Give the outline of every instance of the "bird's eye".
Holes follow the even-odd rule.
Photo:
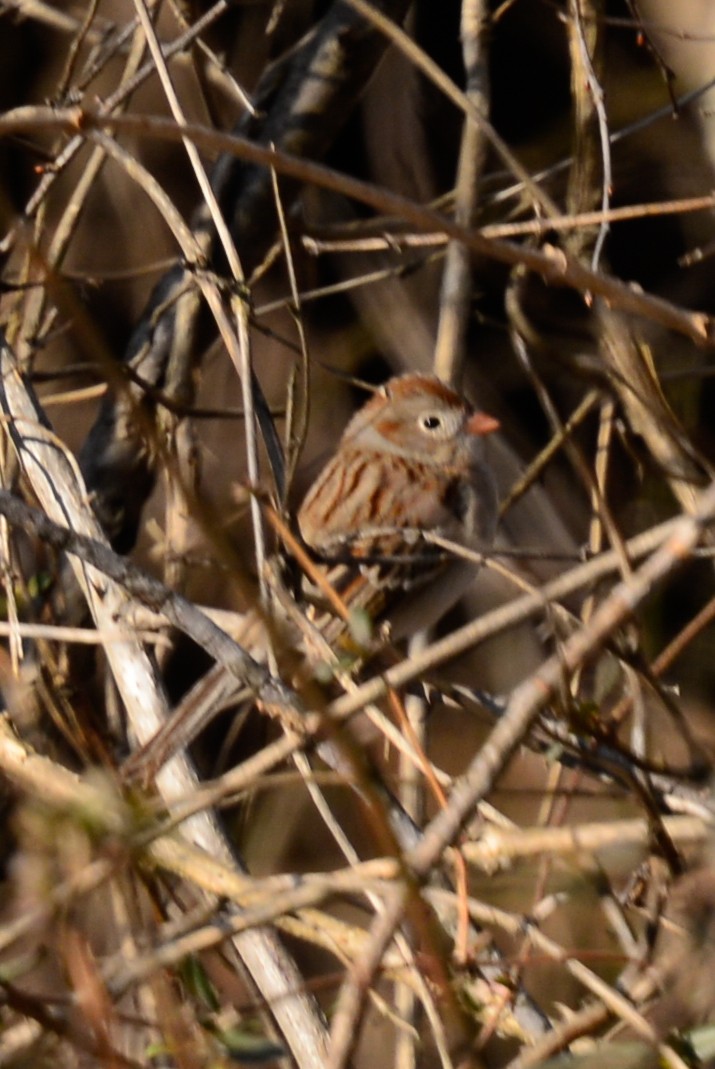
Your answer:
[[[442,426],[442,418],[437,414],[431,412],[420,417],[419,422],[420,426],[423,430],[431,432],[439,430]]]

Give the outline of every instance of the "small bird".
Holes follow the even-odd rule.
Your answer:
[[[495,533],[497,510],[495,482],[486,457],[484,438],[499,427],[497,419],[477,410],[437,378],[412,372],[392,379],[380,388],[348,424],[333,455],[305,497],[297,516],[301,536],[328,583],[351,616],[359,609],[373,621],[389,619],[391,637],[395,640],[432,625],[456,602],[476,570],[476,564],[447,553],[431,540],[435,535],[474,552],[490,547]],[[337,639],[346,622],[323,604],[323,615],[314,612],[314,625],[330,643]],[[325,602],[318,591],[311,591],[312,598]]]
[[[448,553],[430,539],[436,535],[476,553],[489,547],[494,537],[497,514],[496,490],[483,439],[499,427],[497,419],[477,410],[437,378],[420,374],[408,374],[388,380],[349,422],[335,452],[306,495],[297,516],[301,536],[311,555],[308,629],[319,636],[307,635],[304,618],[297,606],[281,601],[286,613],[303,634],[303,652],[309,665],[321,662],[327,646],[336,652],[354,630],[354,617],[362,612],[373,623],[389,622],[391,640],[407,637],[435,623],[462,595],[479,564]],[[215,665],[185,698],[163,730],[127,764],[134,775],[153,774],[177,745],[185,746],[214,714],[216,706],[235,696],[239,683],[220,665]],[[267,640],[264,614],[247,613],[238,641],[259,660],[266,656]]]

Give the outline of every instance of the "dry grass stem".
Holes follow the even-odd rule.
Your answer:
[[[659,0],[433,5],[405,0],[183,5],[170,0],[83,0],[64,11],[41,0],[0,0],[0,882],[0,1064],[83,1068],[257,1064],[305,1069],[529,1069],[538,1065],[704,1065],[713,1062],[713,661],[715,485],[714,378],[712,73],[715,15]],[[410,620],[352,611],[328,555],[303,543],[301,501],[368,390],[402,372],[432,373],[453,384],[500,429],[483,442],[499,495],[498,533],[463,548],[448,529],[365,528],[415,541],[417,563],[463,557],[464,590],[429,634],[409,635]],[[470,522],[473,500],[451,470],[438,509]],[[362,559],[337,562],[355,583],[389,564],[370,543]],[[443,571],[424,592],[441,604]],[[343,480],[335,504],[360,488]],[[385,486],[366,494],[376,512]]]

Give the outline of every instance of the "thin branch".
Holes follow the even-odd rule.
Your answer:
[[[63,537],[93,543],[97,558],[110,567],[119,560],[107,546],[98,523],[89,508],[87,493],[75,463],[48,429],[40,408],[20,375],[10,347],[0,344],[0,404],[9,422],[8,429],[27,476],[47,515],[25,509],[17,499],[3,491],[4,506],[23,515],[29,524],[57,532],[57,523],[72,525]],[[236,948],[255,982],[263,994],[301,1069],[319,1069],[323,1061],[324,1031],[317,1009],[303,990],[297,969],[271,929],[254,929],[237,937]],[[166,698],[149,658],[139,644],[131,628],[127,626],[125,642],[105,645],[106,655],[138,740],[146,741],[156,733],[167,716]],[[126,618],[131,606],[125,590],[76,558],[70,558],[73,570],[101,631],[112,630]],[[227,864],[234,865],[236,860],[211,814],[198,813],[184,825],[183,832]],[[168,805],[174,797],[184,797],[196,784],[196,776],[185,755],[176,755],[161,771],[156,779]],[[151,580],[148,589],[156,593]]]
[[[103,116],[85,109],[48,109],[32,107],[19,108],[0,116],[0,137],[36,129],[109,129],[141,137],[178,141],[188,137],[207,150],[221,151],[266,167],[274,167],[278,172],[337,191],[372,207],[385,214],[398,216],[421,230],[439,231],[462,242],[473,251],[509,265],[522,264],[552,284],[599,296],[621,311],[641,316],[689,337],[699,345],[712,346],[715,342],[715,323],[709,314],[684,309],[662,298],[644,293],[641,287],[589,269],[561,250],[547,244],[538,250],[485,239],[477,232],[465,230],[447,217],[416,204],[409,199],[276,149],[272,150],[237,136],[218,133],[194,123],[180,128],[172,120],[140,116]]]

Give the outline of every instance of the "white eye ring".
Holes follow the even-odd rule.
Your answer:
[[[461,418],[459,413],[450,412],[426,411],[419,416],[417,422],[420,430],[429,435],[441,438],[448,438],[456,432]]]
[[[419,424],[422,429],[428,432],[435,432],[441,429],[443,424],[442,418],[437,413],[427,413],[419,417]]]

